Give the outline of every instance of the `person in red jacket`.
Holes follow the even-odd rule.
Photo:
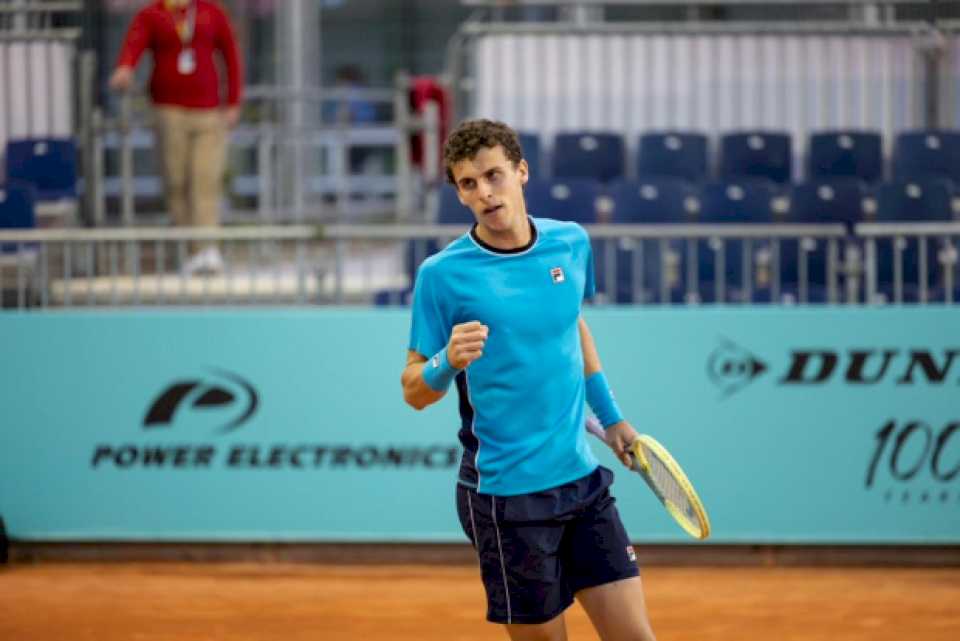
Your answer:
[[[154,0],[136,14],[126,35],[110,85],[115,90],[126,91],[132,84],[136,65],[146,49],[152,51],[154,64],[150,81],[150,94],[154,107],[168,207],[174,224],[186,226],[214,227],[218,225],[228,130],[239,121],[243,72],[233,28],[223,8],[212,0]],[[188,272],[215,272],[223,269],[222,259],[215,244],[206,243],[193,246],[195,253],[183,268]],[[215,51],[222,56],[226,73],[226,107],[220,95],[221,82],[214,59]]]

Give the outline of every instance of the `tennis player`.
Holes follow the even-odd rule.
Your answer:
[[[622,416],[604,376],[592,336],[581,314],[582,301],[594,294],[592,255],[588,234],[578,224],[528,216],[522,189],[530,174],[515,131],[503,123],[477,119],[462,123],[447,139],[443,153],[447,176],[456,188],[460,202],[471,210],[477,222],[472,229],[422,264],[416,278],[408,359],[402,377],[404,399],[420,410],[440,400],[455,382],[462,423],[459,436],[464,448],[456,491],[458,512],[463,529],[477,551],[486,593],[488,621],[504,624],[512,640],[566,640],[563,612],[577,598],[604,641],[652,641],[654,637],[649,623],[636,558],[609,490],[613,472],[599,465],[585,439],[585,400],[603,424],[607,443],[625,464],[630,465],[625,448],[638,434]]]

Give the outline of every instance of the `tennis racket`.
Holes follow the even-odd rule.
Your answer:
[[[632,470],[640,475],[681,528],[693,537],[702,540],[710,535],[710,523],[704,507],[691,483],[677,462],[663,446],[649,435],[642,434],[628,447],[632,460]],[[586,423],[587,430],[605,442],[604,429],[596,418],[588,417]]]

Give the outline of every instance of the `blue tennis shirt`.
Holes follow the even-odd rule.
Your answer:
[[[483,243],[472,230],[423,262],[416,277],[409,348],[428,359],[447,345],[454,325],[477,320],[490,328],[483,355],[456,376],[462,422],[459,437],[464,449],[459,482],[487,494],[506,496],[542,491],[588,475],[599,465],[586,440],[584,425],[584,366],[578,324],[583,299],[594,295],[593,262],[589,236],[578,224],[530,217],[532,237],[528,246],[512,250],[499,250]]]

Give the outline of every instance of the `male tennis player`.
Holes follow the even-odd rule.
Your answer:
[[[591,333],[581,315],[581,302],[594,294],[592,255],[588,234],[577,224],[527,216],[523,188],[530,174],[515,131],[499,121],[475,120],[462,123],[446,140],[444,154],[447,176],[477,221],[470,231],[421,264],[416,280],[408,361],[401,377],[405,401],[418,410],[437,402],[456,381],[462,425],[459,436],[465,449],[456,489],[460,522],[478,553],[488,604],[487,619],[505,625],[512,640],[564,640],[566,635],[563,612],[577,597],[604,641],[653,641],[634,553],[609,491],[613,473],[598,464],[585,439],[585,399],[606,429],[606,442],[626,465],[630,463],[625,448],[638,434],[622,417],[604,377]]]

